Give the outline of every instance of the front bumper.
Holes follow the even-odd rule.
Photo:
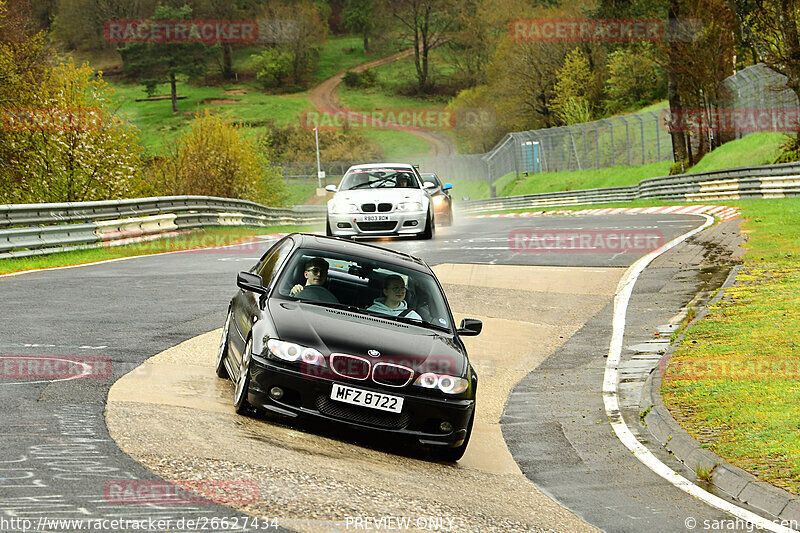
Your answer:
[[[475,400],[469,399],[434,398],[415,394],[407,388],[393,389],[380,388],[371,383],[341,379],[334,382],[366,390],[403,397],[402,413],[397,414],[330,400],[333,380],[309,376],[297,368],[289,368],[254,355],[251,367],[251,378],[248,400],[252,405],[280,415],[294,418],[304,416],[338,423],[346,426],[403,437],[427,447],[453,447],[461,445],[466,435],[466,429],[475,407]],[[280,387],[284,395],[278,400],[271,397],[268,392],[274,387]],[[442,432],[439,427],[444,420],[452,424],[452,431]]]
[[[378,213],[366,215],[361,213],[349,214],[328,214],[328,220],[333,236],[405,235],[415,235],[424,232],[427,218],[427,210],[418,212],[402,212]],[[375,221],[368,221],[366,217],[385,217],[387,220]]]

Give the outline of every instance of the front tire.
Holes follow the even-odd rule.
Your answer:
[[[430,212],[426,218],[426,225],[424,231],[420,234],[418,238],[422,240],[427,240],[432,239],[434,231],[434,225],[432,215],[431,217]]]
[[[333,236],[333,233],[330,225],[330,221],[328,217],[326,217],[326,236],[330,236],[329,237]]]
[[[219,378],[228,379],[230,378],[229,374],[225,365],[225,361],[228,353],[228,340],[229,328],[232,317],[232,310],[229,310],[224,326],[220,342],[216,365],[216,374]]]
[[[234,407],[237,414],[244,415],[252,412],[252,407],[247,398],[249,388],[250,376],[249,368],[252,356],[252,339],[248,339],[244,352],[242,363],[236,385],[234,396]]]

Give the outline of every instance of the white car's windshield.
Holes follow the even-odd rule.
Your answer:
[[[348,190],[363,189],[386,188],[420,188],[419,182],[413,172],[408,169],[386,168],[372,168],[368,169],[355,169],[351,170],[344,176],[339,190],[343,191]]]

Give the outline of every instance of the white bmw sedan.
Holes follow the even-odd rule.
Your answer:
[[[435,183],[424,184],[418,172],[411,164],[374,164],[356,165],[349,168],[338,187],[330,184],[326,189],[335,193],[328,204],[326,235],[342,237],[396,235],[415,235],[423,240],[432,238],[435,225],[433,208],[429,190],[435,190]]]

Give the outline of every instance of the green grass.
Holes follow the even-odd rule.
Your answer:
[[[800,318],[796,311],[800,303],[800,267],[796,261],[800,250],[800,199],[785,199],[726,202],[740,207],[745,218],[744,228],[749,234],[744,264],[734,287],[727,290],[724,298],[710,308],[708,315],[689,329],[683,342],[673,356],[666,373],[662,393],[673,415],[706,447],[733,463],[796,494],[800,494],[800,389],[797,385],[800,374],[800,343],[794,334],[800,327]]]
[[[179,114],[173,115],[171,111],[171,100],[136,102],[136,98],[146,98],[142,85],[138,85],[115,82],[110,84],[114,90],[114,97],[119,103],[119,114],[129,120],[141,130],[140,141],[144,147],[152,151],[159,151],[166,144],[174,142],[181,132],[187,129],[188,125],[197,112],[208,108],[217,113],[226,114],[236,121],[248,123],[255,126],[269,120],[281,123],[298,120],[302,112],[312,108],[306,93],[279,95],[265,94],[246,84],[234,84],[221,87],[198,87],[183,83],[178,85],[178,94],[188,99],[178,101]],[[168,92],[168,86],[160,86],[157,94],[164,94]],[[212,103],[208,100],[231,100],[236,102],[228,103]]]
[[[257,235],[263,235],[275,233],[286,233],[317,230],[316,226],[273,226],[269,227],[208,227],[199,229],[177,237],[166,238],[121,246],[95,248],[30,257],[4,259],[0,260],[0,274],[36,269],[82,264],[113,259],[175,251],[231,245]],[[265,249],[261,244],[252,254],[256,255]]]
[[[522,174],[520,180],[512,179],[502,193],[505,196],[599,188],[637,185],[643,179],[660,176],[666,176],[669,172],[670,162],[661,162],[638,166],[620,166],[596,170],[590,170],[531,174],[527,178]]]
[[[740,139],[728,142],[706,155],[694,166],[688,172],[701,172],[748,166],[771,164],[781,153],[780,145],[786,142],[787,136],[781,133],[766,132],[762,133],[753,133]]]
[[[380,56],[373,53],[365,54],[363,48],[363,42],[360,37],[348,36],[333,36],[321,47],[318,64],[312,76],[315,84],[320,82],[340,72],[366,62],[379,58]]]
[[[509,196],[516,195],[635,185],[643,179],[668,175],[671,161],[635,166],[619,166],[602,169],[531,174],[526,177],[522,174],[519,180],[511,180],[505,188],[498,190],[498,195]],[[698,164],[686,172],[700,172],[747,166],[771,164],[781,152],[780,146],[786,139],[786,135],[779,133],[754,133],[741,139],[728,142],[705,156]]]

